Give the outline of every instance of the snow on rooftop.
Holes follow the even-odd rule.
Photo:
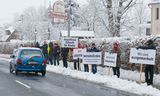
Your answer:
[[[37,50],[41,50],[39,48],[29,47],[20,47],[19,49],[25,50],[23,49],[29,50],[27,49],[31,50],[29,49]]]
[[[15,30],[16,29],[12,26],[10,26],[7,30],[11,32],[11,35]]]
[[[151,4],[160,3],[160,0],[151,0]]]
[[[5,35],[1,37],[1,41],[6,41],[9,37],[9,35]]]
[[[70,36],[75,37],[95,37],[95,33],[92,31],[81,31],[78,30],[74,31],[70,31]],[[64,36],[68,36],[68,31],[61,31],[62,38]]]

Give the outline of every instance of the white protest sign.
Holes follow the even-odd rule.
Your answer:
[[[62,38],[61,41],[61,47],[70,48],[78,48],[78,38]]]
[[[104,65],[109,66],[116,67],[117,57],[117,53],[111,53],[105,52],[104,63]]]
[[[83,55],[82,63],[85,64],[101,64],[101,60],[102,58],[101,59],[102,55],[101,52],[85,52]]]
[[[155,64],[155,60],[156,50],[146,49],[141,49],[131,48],[130,53],[130,60],[129,58],[130,62],[131,63],[146,64],[150,65],[154,65]]]
[[[85,54],[86,50],[87,49],[78,48],[80,49],[73,49],[73,59],[78,59],[78,58],[82,59],[83,55],[84,52]]]

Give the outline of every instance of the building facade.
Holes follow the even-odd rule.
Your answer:
[[[160,0],[152,0],[152,3],[150,3],[151,9],[151,35],[159,35],[160,33]]]

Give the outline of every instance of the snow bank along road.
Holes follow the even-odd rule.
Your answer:
[[[51,72],[47,72],[47,74],[44,78],[40,75],[36,75],[33,73],[29,74],[25,73],[21,73],[17,76],[14,74],[10,74],[9,71],[9,62],[5,60],[8,60],[6,59],[0,59],[0,86],[0,95],[3,96],[137,96],[137,95],[122,91],[106,87],[102,84],[97,84],[89,82],[82,80],[74,79],[70,77],[63,75],[58,74]]]
[[[93,82],[99,83],[112,88],[117,88],[115,89],[126,91],[128,92],[137,94],[143,96],[141,95],[146,96],[146,95],[153,96],[160,96],[160,91],[158,89],[154,88],[151,86],[147,86],[147,84],[137,84],[136,82],[132,81],[125,80],[119,79],[113,76],[102,75],[98,74],[94,75],[91,73],[86,73],[74,70],[71,70],[69,67],[68,69],[60,67],[52,66],[48,65],[47,68],[47,70],[53,72],[66,75],[71,76],[75,78],[86,80]],[[98,95],[96,96],[101,96],[99,95]],[[7,58],[6,60],[8,60]]]

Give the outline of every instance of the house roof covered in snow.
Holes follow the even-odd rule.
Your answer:
[[[151,3],[149,4],[160,4],[160,0],[151,0]]]
[[[16,29],[12,26],[11,26],[7,29],[5,29],[11,32],[11,35],[15,30]]]
[[[12,26],[11,26],[6,29],[5,30],[5,31],[9,31],[11,33],[9,34],[4,33],[2,37],[1,36],[1,41],[6,41],[10,36],[13,32],[15,32],[16,29]]]
[[[82,31],[77,30],[73,31],[70,31],[70,36],[73,37],[95,37],[95,35],[94,31]],[[61,35],[62,37],[67,36],[68,36],[68,31],[61,31]]]

